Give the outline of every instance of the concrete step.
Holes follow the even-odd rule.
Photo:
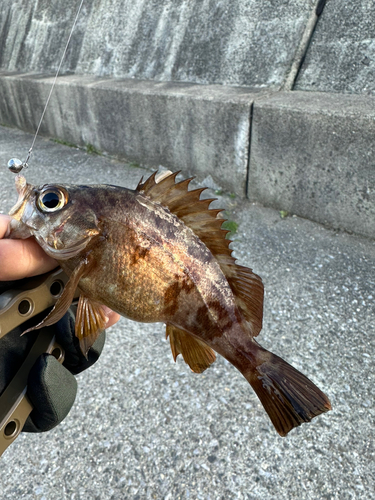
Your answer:
[[[207,85],[100,78],[92,76],[70,75],[59,78],[40,130],[41,134],[83,146],[90,143],[100,151],[153,168],[159,165],[176,170],[182,169],[186,174],[198,175],[202,179],[210,174],[225,189],[244,196],[246,191],[251,110],[254,97],[259,91],[246,88],[215,85]],[[0,104],[0,123],[11,125],[30,132],[35,131],[53,80],[49,75],[0,74],[0,92],[3,98]]]
[[[293,91],[272,92],[244,87],[141,81],[73,75],[59,78],[41,128],[41,134],[82,146],[90,144],[100,151],[154,169],[160,165],[173,170],[182,170],[187,175],[197,175],[199,179],[239,196],[322,223],[334,228],[342,229],[375,238],[375,96]],[[52,76],[0,73],[0,123],[18,127],[33,133],[36,129],[53,80]]]
[[[254,101],[250,154],[248,193],[249,199],[322,223],[334,228],[340,228],[375,238],[375,96],[293,91],[282,92]]]

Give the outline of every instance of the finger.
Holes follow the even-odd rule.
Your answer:
[[[108,328],[112,326],[116,323],[118,322],[121,317],[119,314],[106,307],[106,315],[108,318],[108,320],[106,324],[106,328]]]
[[[3,238],[5,234],[9,223],[11,219],[11,217],[7,215],[0,214],[0,239],[2,239]]]
[[[33,238],[23,240],[0,240],[0,281],[8,281],[20,279],[33,276],[47,272],[57,267],[58,263],[53,259],[46,255],[42,249]]]

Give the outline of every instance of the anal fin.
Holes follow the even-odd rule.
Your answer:
[[[98,337],[104,330],[108,320],[105,307],[98,303],[81,294],[79,299],[76,317],[75,330],[75,334],[79,341],[82,353],[87,357],[87,353]]]
[[[166,337],[169,338],[173,357],[176,362],[177,355],[181,354],[184,360],[189,366],[194,373],[201,373],[205,370],[215,361],[216,357],[214,351],[203,342],[182,330],[172,325],[167,325],[166,330]]]

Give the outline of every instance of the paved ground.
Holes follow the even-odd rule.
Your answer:
[[[123,320],[109,331],[105,349],[97,365],[78,377],[79,392],[75,406],[67,418],[58,428],[41,435],[22,435],[5,453],[0,463],[0,497],[8,500],[31,499],[45,500],[176,499],[286,499],[375,499],[374,421],[375,245],[374,241],[328,230],[318,225],[296,217],[281,218],[278,212],[223,196],[219,199],[239,226],[233,246],[240,263],[250,266],[263,277],[266,291],[264,328],[260,335],[260,342],[293,364],[316,382],[331,398],[333,411],[295,430],[285,439],[276,434],[255,395],[240,374],[221,358],[202,375],[194,375],[181,360],[174,364],[162,325],[142,325]],[[134,187],[146,171],[40,139],[27,176],[29,181],[110,182]],[[0,164],[5,165],[11,156],[25,157],[32,137],[16,130],[0,128]],[[4,167],[1,172],[0,211],[6,212],[15,201],[14,176]]]

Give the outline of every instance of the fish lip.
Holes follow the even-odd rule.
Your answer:
[[[22,206],[26,204],[28,199],[34,187],[33,185],[27,183],[25,177],[20,174],[16,176],[16,187],[18,194],[18,199],[16,203],[9,212],[9,215],[16,219],[20,220],[24,211],[25,207]]]
[[[91,240],[93,236],[88,236],[84,238],[77,243],[73,244],[72,246],[61,249],[58,249],[51,246],[40,236],[38,234],[34,234],[35,238],[46,254],[58,261],[67,260],[74,257],[84,250],[88,244]]]
[[[31,228],[21,221],[16,219],[12,218],[9,223],[5,232],[4,239],[26,239],[34,235],[33,234]]]

